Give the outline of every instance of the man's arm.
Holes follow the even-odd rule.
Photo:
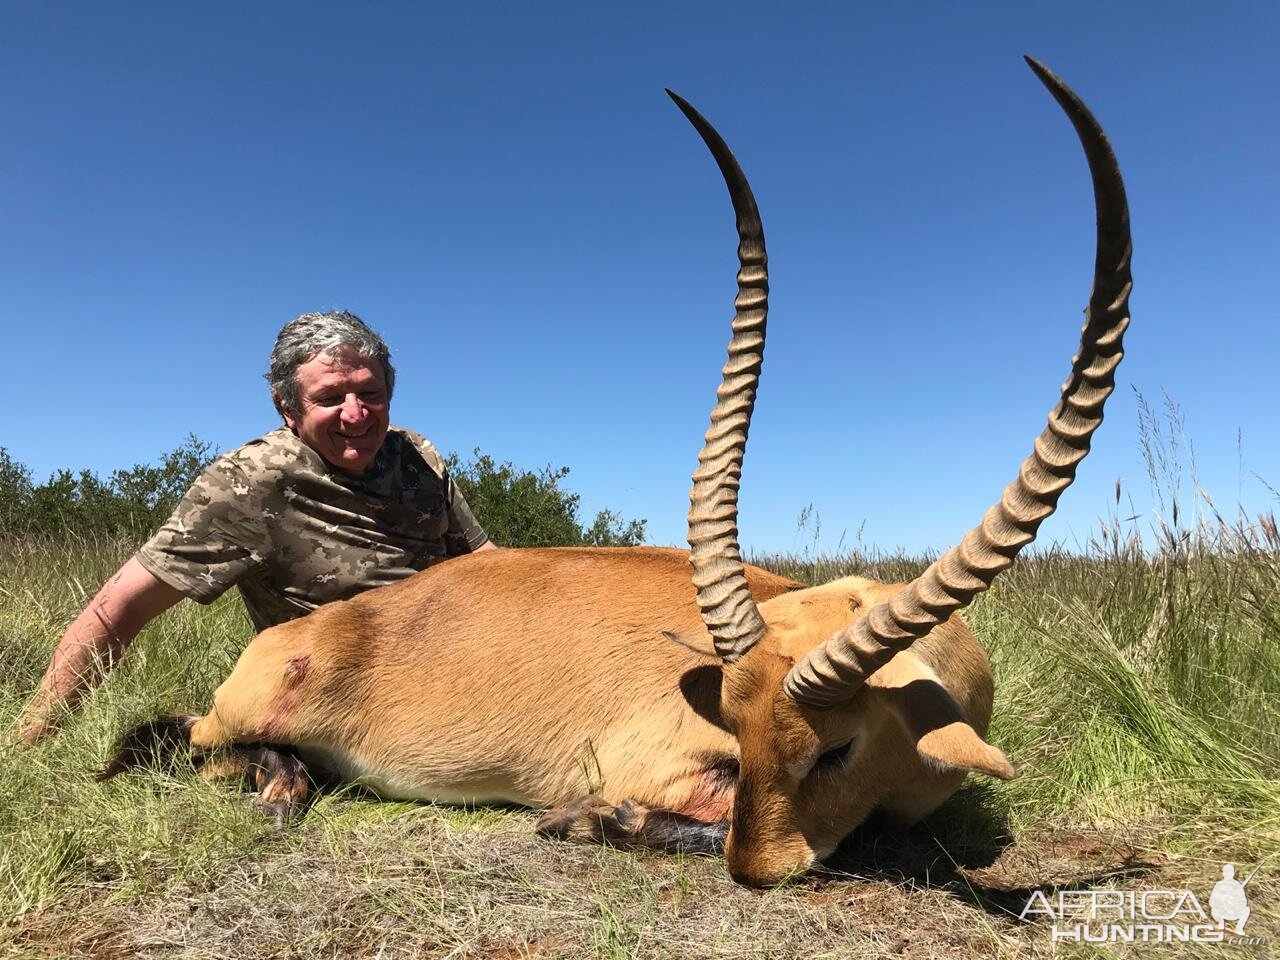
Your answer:
[[[491,540],[487,540],[472,552],[482,552],[490,550],[497,549],[497,546]]]
[[[130,559],[104,585],[68,629],[57,645],[40,686],[19,723],[17,738],[21,744],[31,745],[56,728],[61,715],[73,707],[102,680],[115,661],[143,627],[182,598],[183,594],[148,572],[134,557]]]

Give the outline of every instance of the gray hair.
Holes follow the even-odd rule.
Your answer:
[[[277,408],[281,411],[297,412],[299,402],[297,376],[298,367],[318,354],[348,348],[367,359],[379,361],[384,372],[388,400],[393,390],[395,374],[390,358],[390,352],[383,338],[357,316],[347,311],[334,311],[323,313],[306,313],[289,322],[280,330],[270,357],[268,372],[264,375],[276,399]]]

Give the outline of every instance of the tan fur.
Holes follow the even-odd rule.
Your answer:
[[[458,558],[397,584],[323,607],[311,615],[266,631],[251,643],[191,734],[193,745],[212,748],[233,741],[287,743],[346,778],[358,778],[390,797],[553,806],[596,792],[615,804],[628,799],[648,808],[712,817],[734,810],[727,851],[735,877],[766,883],[825,854],[876,806],[917,817],[950,794],[964,774],[946,763],[955,738],[921,721],[895,720],[893,699],[911,682],[915,701],[930,706],[929,685],[944,699],[930,708],[949,723],[968,721],[974,739],[985,733],[991,706],[991,677],[984,653],[956,617],[882,670],[848,708],[819,711],[799,707],[779,692],[790,664],[893,588],[853,577],[808,590],[785,578],[749,566],[748,580],[770,632],[740,663],[726,667],[663,636],[668,631],[708,649],[684,551],[658,548],[496,550]],[[861,738],[845,770],[803,780],[816,750],[855,733]],[[707,756],[740,756],[743,774],[735,794],[708,781]],[[941,737],[932,756],[920,756],[914,744]]]

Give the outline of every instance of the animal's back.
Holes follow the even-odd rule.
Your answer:
[[[309,659],[305,690],[290,691],[293,709],[282,738],[346,777],[360,777],[387,795],[454,801],[508,801],[542,806],[575,797],[599,783],[656,802],[655,785],[684,775],[685,770],[661,766],[672,762],[670,743],[679,742],[685,753],[720,747],[728,735],[690,710],[680,681],[705,669],[705,662],[664,637],[663,632],[703,633],[685,551],[661,548],[549,548],[489,551],[452,560],[397,584],[322,608],[306,618],[265,633],[254,643],[280,647],[267,660],[296,659],[305,647]],[[748,568],[748,580],[760,602],[801,585],[758,568]]]

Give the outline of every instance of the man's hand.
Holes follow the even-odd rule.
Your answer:
[[[46,696],[42,688],[35,695],[15,724],[5,731],[3,739],[3,747],[8,750],[24,750],[34,745],[55,728],[51,720],[51,712],[48,707]]]
[[[32,746],[57,728],[59,722],[105,675],[141,629],[154,618],[182,598],[182,594],[149,573],[135,558],[131,558],[104,585],[68,629],[57,645],[39,688],[16,725],[5,737],[6,745],[19,749]]]

